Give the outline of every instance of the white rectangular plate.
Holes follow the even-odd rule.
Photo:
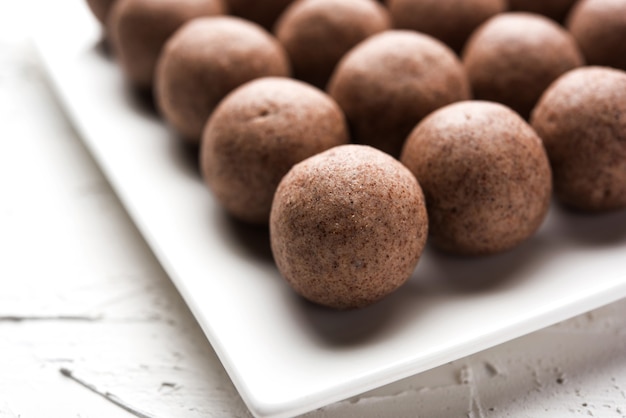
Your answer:
[[[220,210],[201,181],[194,161],[157,117],[139,103],[126,86],[116,64],[97,47],[101,31],[80,0],[54,2],[40,1],[35,37],[52,83],[87,145],[138,226],[195,315],[250,410],[257,416],[280,417],[299,414],[471,354],[626,296],[626,213],[597,216],[573,215],[553,208],[538,234],[518,249],[499,256],[479,259],[454,258],[427,250],[411,280],[393,295],[373,306],[359,311],[333,312],[306,303],[291,291],[275,269],[268,250],[266,233],[236,225]]]

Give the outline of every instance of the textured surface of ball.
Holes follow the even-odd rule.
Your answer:
[[[544,94],[533,113],[531,121],[533,127],[544,141],[553,168],[555,193],[559,200],[569,206],[588,211],[603,211],[626,209],[626,72],[606,67],[583,67],[563,75]]]
[[[195,19],[185,25],[172,36],[165,46],[157,67],[155,94],[157,104],[164,118],[189,142],[198,143],[208,118],[222,98],[235,88],[253,79],[268,76],[287,76],[290,72],[288,60],[284,50],[273,36],[257,25],[239,18],[223,16]]]
[[[272,208],[270,222],[271,246],[278,269],[295,291],[310,301],[337,309],[359,308],[374,303],[398,288],[411,276],[423,249],[427,235],[428,222],[422,192],[414,176],[395,159],[376,149],[360,145],[343,145],[324,152],[295,165],[279,184]]]
[[[578,43],[585,57],[588,64],[593,65],[611,66],[626,71],[626,1],[620,0],[581,0],[572,11],[567,24],[571,33]]]
[[[470,98],[469,84],[462,65],[452,50],[439,41],[429,36],[406,30],[391,30],[370,37],[349,51],[339,63],[332,76],[327,89],[344,111],[350,124],[352,137],[355,142],[375,147],[397,157],[406,138],[416,124],[429,113],[452,102]]]
[[[258,79],[245,84],[228,95],[215,110],[205,129],[201,146],[201,166],[205,181],[221,205],[236,218],[251,223],[267,224],[274,192],[280,181],[293,165],[315,154],[348,142],[348,129],[343,114],[335,102],[323,92],[302,82],[290,79],[269,77]]]
[[[155,67],[164,44],[175,31],[186,22],[197,17],[219,15],[226,11],[222,0],[116,0],[107,21],[107,29],[113,52],[128,80],[135,86],[141,89],[151,89],[153,84]]]
[[[387,0],[387,5],[391,14],[394,27],[401,29],[410,29],[428,34],[440,40],[457,52],[461,51],[466,41],[474,30],[485,21],[496,14],[503,12],[506,8],[506,0]]]
[[[390,19],[386,9],[379,3],[373,0],[299,0],[290,5],[277,22],[275,34],[288,53],[292,64],[295,77],[324,89],[335,66],[347,51],[366,38],[374,34],[390,28]]]
[[[492,18],[479,27],[470,38],[463,53],[463,61],[476,99],[488,100],[503,103],[519,113],[522,117],[527,118],[543,91],[560,75],[583,64],[584,60],[573,38],[555,22],[543,16],[527,13],[518,12],[501,14]]]
[[[487,255],[511,249],[530,237],[541,224],[547,212],[551,196],[551,173],[548,159],[541,140],[529,125],[509,108],[493,102],[467,101],[446,106],[427,117],[411,134],[402,153],[401,161],[415,174],[424,192],[428,209],[431,242],[440,249],[453,253],[471,255]]]

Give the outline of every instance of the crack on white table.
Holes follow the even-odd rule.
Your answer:
[[[460,384],[467,386],[469,391],[469,399],[468,412],[467,414],[468,418],[484,418],[485,415],[483,409],[481,400],[478,391],[477,382],[473,367],[469,364],[462,367],[459,373],[459,378]]]
[[[155,416],[140,410],[127,403],[111,392],[99,390],[95,385],[90,383],[79,377],[75,376],[74,372],[66,368],[60,368],[59,371],[62,375],[68,378],[96,394],[102,397],[117,406],[139,418],[156,418]]]
[[[182,387],[176,383],[167,381],[161,382],[157,392],[169,393],[167,394],[177,391]]]

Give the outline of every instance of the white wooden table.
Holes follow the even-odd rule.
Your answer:
[[[0,417],[246,417],[250,415],[191,314],[148,248],[70,124],[48,86],[26,28],[13,2],[0,2]],[[492,349],[308,414],[312,417],[552,417],[573,416],[626,417],[626,301],[621,301]]]

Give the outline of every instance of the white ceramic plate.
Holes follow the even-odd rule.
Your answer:
[[[427,250],[412,278],[404,287],[380,303],[361,311],[335,312],[316,307],[295,296],[274,269],[265,232],[236,225],[222,213],[201,181],[192,157],[149,109],[145,109],[126,87],[116,64],[98,46],[101,31],[80,0],[41,3],[35,37],[48,72],[62,103],[119,196],[190,307],[250,410],[257,416],[280,417],[299,414],[446,363],[626,296],[626,213],[593,217],[569,214],[552,209],[545,224],[534,238],[511,253],[484,259],[462,259],[449,257]]]

